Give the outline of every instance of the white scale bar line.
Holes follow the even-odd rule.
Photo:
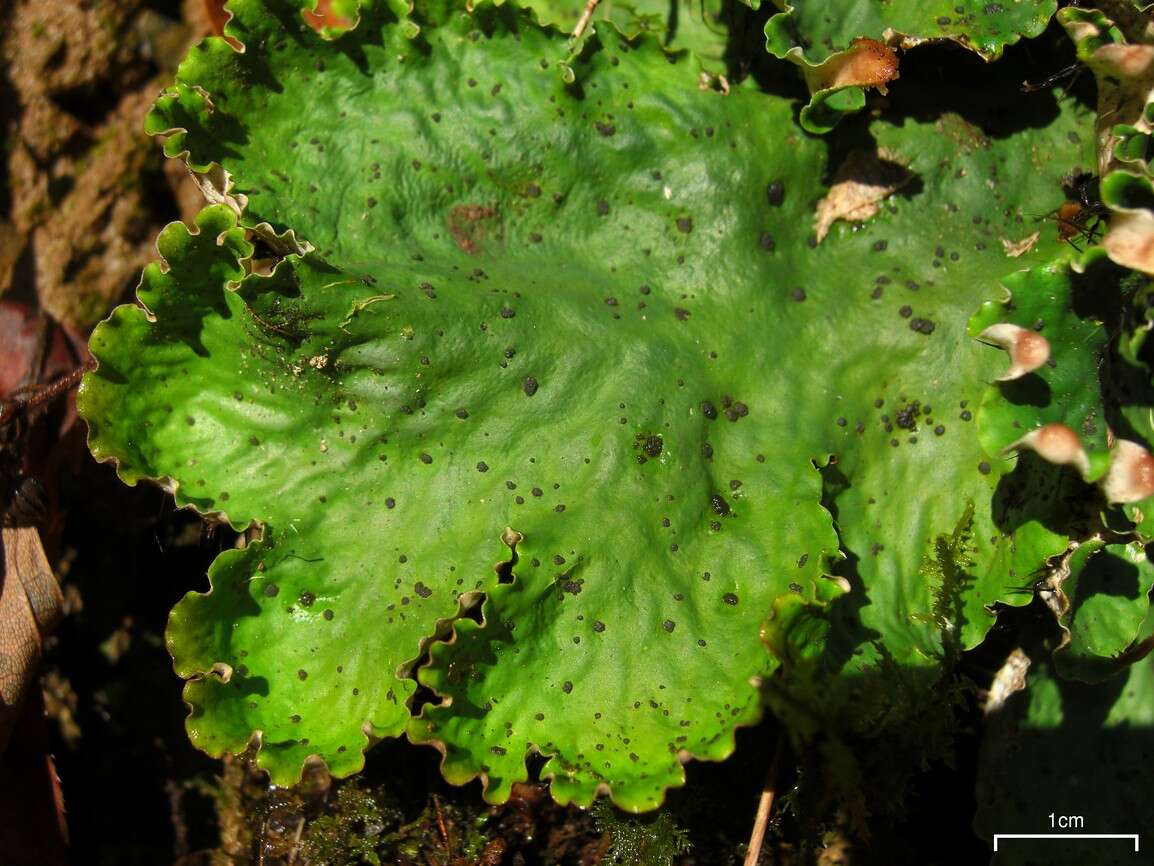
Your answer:
[[[1094,834],[1072,833],[1052,833],[1050,834],[994,834],[994,852],[999,850],[998,843],[999,839],[1132,839],[1134,843],[1134,851],[1139,853],[1139,834]]]

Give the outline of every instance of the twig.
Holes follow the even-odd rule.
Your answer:
[[[575,27],[572,35],[574,39],[580,38],[590,21],[599,3],[599,0],[587,0],[584,9]]]
[[[432,797],[435,808],[436,819],[442,837],[446,852],[446,856],[451,860],[453,856],[453,842],[442,813],[440,801],[437,795],[433,793]]]
[[[759,801],[758,808],[743,866],[756,866],[759,859],[769,818],[772,808],[775,796],[776,779],[779,766],[785,746],[785,736],[780,736],[770,765]]]
[[[170,819],[173,830],[173,852],[177,861],[189,854],[188,835],[188,829],[183,814],[183,802],[184,788],[170,778],[165,784],[165,791],[169,799]]]
[[[289,851],[287,863],[291,866],[296,862],[297,853],[299,853],[301,841],[306,821],[305,816],[301,814],[294,836],[292,849]]]

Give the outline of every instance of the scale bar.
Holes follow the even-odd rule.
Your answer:
[[[996,853],[999,849],[999,839],[1133,839],[1134,852],[1139,852],[1139,834],[1096,834],[1074,833],[1051,833],[1049,834],[995,834],[993,848]]]

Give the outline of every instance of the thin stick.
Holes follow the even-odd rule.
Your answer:
[[[586,0],[586,5],[573,31],[573,38],[576,39],[580,37],[588,25],[600,1],[601,0]]]
[[[306,821],[305,817],[301,815],[294,835],[293,846],[288,855],[288,861],[289,866],[295,863],[297,855],[300,849],[300,846]]]
[[[23,386],[15,390],[11,396],[0,400],[0,423],[4,423],[19,410],[28,411],[48,402],[76,385],[86,373],[95,369],[96,363],[94,359],[90,359],[82,365],[48,384]]]
[[[443,816],[439,799],[437,795],[433,793],[432,798],[434,803],[436,818],[446,851],[446,856],[451,859],[453,855],[453,842],[448,830]]]
[[[758,808],[745,859],[744,866],[757,866],[775,796],[776,777],[781,759],[785,746],[785,739],[782,735],[778,741],[759,801]]]

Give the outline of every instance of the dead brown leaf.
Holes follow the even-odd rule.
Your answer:
[[[877,214],[880,202],[910,182],[915,176],[903,166],[896,154],[883,149],[877,152],[853,151],[837,171],[828,193],[817,205],[815,216],[815,234],[818,244],[822,241],[835,221],[864,222]]]
[[[28,690],[36,681],[43,639],[53,628],[61,616],[62,596],[41,544],[38,532],[34,527],[4,527],[0,532],[0,542],[3,546],[4,566],[0,579],[0,754],[4,750]]]
[[[1001,240],[1005,253],[1008,257],[1015,258],[1022,256],[1032,250],[1041,235],[1037,231],[1018,241],[1012,241],[1003,237]]]

